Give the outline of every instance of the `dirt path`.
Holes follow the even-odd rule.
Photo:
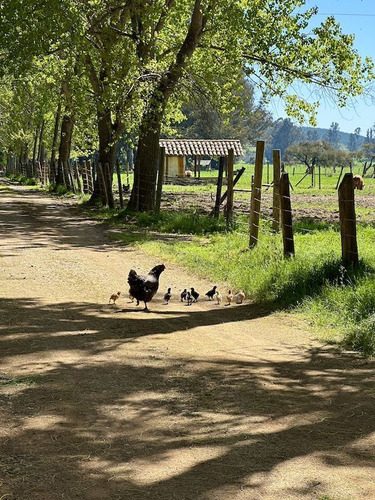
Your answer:
[[[282,316],[271,315],[251,304],[219,308],[205,301],[188,308],[176,300],[164,307],[161,297],[168,285],[178,290],[191,285],[204,292],[210,286],[168,263],[161,280],[161,291],[151,304],[152,314],[120,310],[134,307],[121,297],[118,308],[106,306],[109,295],[119,289],[126,293],[125,279],[130,268],[146,271],[159,262],[127,247],[116,246],[106,238],[103,228],[90,220],[78,219],[70,207],[17,186],[0,191],[0,260],[1,264],[0,323],[0,498],[6,500],[98,499],[102,500],[145,499],[211,500],[274,499],[375,499],[375,406],[374,363],[323,347]]]

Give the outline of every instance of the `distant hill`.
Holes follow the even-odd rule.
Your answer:
[[[300,129],[303,134],[307,139],[308,135],[308,132],[311,131],[311,132],[315,131],[318,135],[317,141],[318,140],[325,140],[327,136],[329,130],[325,128],[311,127],[304,126],[300,127]],[[339,139],[339,143],[348,148],[349,140],[351,134],[349,133],[339,131],[338,133]],[[365,140],[366,138],[363,136],[359,136],[359,146],[361,146]]]

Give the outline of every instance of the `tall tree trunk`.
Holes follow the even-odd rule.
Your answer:
[[[37,150],[38,141],[39,133],[39,128],[38,126],[35,132],[33,149],[32,164],[32,176],[36,175],[35,174],[35,166]]]
[[[51,153],[50,172],[50,177],[51,181],[55,181],[57,169],[56,168],[56,158],[57,146],[59,131],[59,127],[61,115],[61,100],[59,100],[55,118],[54,134],[53,137]]]
[[[39,140],[38,156],[37,159],[41,164],[43,160],[42,156],[43,148],[43,140],[45,124],[45,120],[43,119],[40,131]]]
[[[98,126],[99,148],[99,157],[98,162],[101,163],[105,179],[106,193],[100,192],[98,177],[95,179],[94,191],[89,202],[96,202],[99,198],[102,204],[106,204],[106,197],[108,200],[108,205],[111,209],[115,207],[112,182],[115,165],[115,160],[118,138],[122,131],[122,125],[112,125],[111,112],[107,109],[103,111],[98,111]]]
[[[155,202],[155,192],[159,151],[159,143],[162,115],[159,113],[154,113],[150,110],[143,118],[139,137],[136,160],[134,168],[134,181],[130,199],[127,206],[128,210],[137,211],[153,211]]]
[[[57,169],[56,184],[59,185],[64,185],[63,165],[66,165],[70,159],[71,143],[74,124],[74,115],[65,114],[62,119],[60,139],[59,154]]]
[[[150,99],[150,107],[143,117],[140,130],[134,174],[134,184],[128,206],[128,210],[146,211],[153,210],[155,201],[156,181],[158,166],[159,141],[161,126],[167,104],[177,85],[190,59],[198,45],[199,40],[207,20],[202,11],[202,0],[195,0],[191,19],[187,34],[176,56],[175,60],[164,74]]]

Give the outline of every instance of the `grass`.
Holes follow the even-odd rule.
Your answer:
[[[296,258],[288,259],[283,258],[281,236],[270,233],[266,224],[261,230],[259,243],[255,249],[248,251],[248,234],[237,229],[229,233],[225,232],[208,233],[201,229],[189,234],[205,234],[205,238],[197,236],[189,239],[156,239],[150,236],[125,233],[121,237],[122,241],[139,246],[149,254],[168,259],[182,265],[196,274],[209,279],[213,282],[224,282],[236,290],[242,289],[248,297],[275,309],[289,310],[301,314],[320,330],[326,340],[342,342],[367,354],[375,353],[375,257],[373,250],[375,239],[375,228],[361,225],[358,229],[358,238],[361,257],[360,265],[355,269],[346,269],[342,266],[340,257],[341,247],[338,227],[322,222],[304,221],[296,224],[295,231]],[[179,214],[181,218],[173,218],[173,230],[177,233],[186,228],[185,221],[178,230],[178,224],[189,216]],[[171,227],[158,219],[155,226],[160,231]],[[148,220],[146,215],[140,218],[140,226]],[[199,217],[200,228],[204,227],[203,217]]]
[[[158,215],[151,213],[139,213],[123,210],[119,212],[115,210],[102,209],[95,212],[95,218],[115,225],[122,224],[129,228],[142,229],[164,233],[194,235],[202,235],[211,234],[217,232],[223,232],[226,228],[226,222],[222,217],[218,220],[214,219],[194,210],[187,212],[163,212]]]
[[[40,381],[40,377],[38,376],[30,376],[22,377],[1,375],[0,373],[0,387],[3,386],[14,386],[27,385],[27,386],[36,384]]]
[[[20,184],[30,186],[38,186],[38,182],[37,179],[33,178],[29,178],[26,176],[19,174],[13,174],[8,178],[12,181],[17,182]]]

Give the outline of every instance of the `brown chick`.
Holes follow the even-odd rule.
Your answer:
[[[225,305],[230,305],[232,303],[233,299],[233,294],[231,290],[228,291],[227,300],[227,304]]]
[[[118,299],[121,294],[121,293],[119,290],[116,294],[112,294],[109,299],[109,304],[115,304],[117,299]]]

